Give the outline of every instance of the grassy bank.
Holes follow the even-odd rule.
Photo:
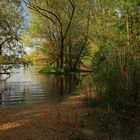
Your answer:
[[[80,73],[91,73],[94,71],[90,70],[79,70],[81,69],[73,71],[68,71],[64,69],[61,69],[53,67],[43,67],[39,72],[43,74],[50,74],[63,75],[71,74]]]

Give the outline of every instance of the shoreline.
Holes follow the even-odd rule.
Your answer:
[[[96,107],[94,108],[87,107],[83,105],[83,99],[86,95],[80,94],[68,98],[60,103],[52,104],[48,103],[36,104],[29,106],[14,106],[7,108],[0,109],[0,140],[58,140],[85,140],[104,139],[109,138],[110,140],[117,139],[138,139],[140,135],[139,129],[140,121],[139,115],[140,113],[139,109],[132,108],[132,110],[122,110],[116,114],[112,112],[108,112]]]
[[[42,140],[46,139],[49,140],[53,140],[57,139],[61,140],[65,139],[65,138],[67,134],[63,132],[59,132],[58,128],[62,125],[67,126],[72,120],[72,124],[74,124],[77,119],[77,118],[84,114],[79,112],[83,111],[81,112],[85,111],[80,106],[79,100],[81,97],[77,96],[75,97],[71,97],[65,101],[61,103],[57,104],[52,104],[46,103],[33,105],[29,106],[28,105],[5,107],[7,108],[0,108],[0,140],[28,140]],[[62,127],[61,131],[65,131]],[[69,119],[72,117],[74,119]],[[66,132],[69,133],[69,131]],[[51,134],[48,133],[53,133]]]

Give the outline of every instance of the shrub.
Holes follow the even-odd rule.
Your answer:
[[[63,69],[59,69],[54,67],[45,67],[39,71],[41,72],[39,73],[48,74],[63,74],[64,72],[64,70]]]
[[[120,102],[127,103],[133,102],[134,103],[139,102],[140,86],[140,58],[138,50],[135,50],[131,48],[127,49],[123,48],[119,48],[111,49],[108,48],[108,50],[102,49],[98,52],[96,54],[93,60],[93,64],[95,75],[95,81],[97,93],[100,97],[104,97],[107,100],[112,103]]]

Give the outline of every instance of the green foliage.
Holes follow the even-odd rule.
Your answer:
[[[39,59],[39,58],[44,59],[48,67],[43,69],[41,72],[46,73],[57,73],[74,72],[79,70],[84,62],[88,62],[87,59],[90,60],[93,58],[92,62],[94,74],[96,75],[95,79],[97,94],[102,99],[113,104],[119,102],[134,102],[138,99],[139,101],[139,94],[140,90],[139,88],[140,66],[139,61],[140,31],[139,27],[140,19],[140,9],[139,11],[140,4],[138,0],[124,0],[115,2],[111,0],[95,0],[91,1],[83,0],[62,0],[61,3],[56,0],[49,0],[45,3],[43,0],[39,1],[31,1],[27,4],[30,9],[32,16],[32,23],[29,29],[29,33],[24,41],[30,46],[36,46],[40,48],[36,51],[35,56],[31,54],[30,58],[34,61],[36,61],[32,58]],[[98,51],[93,55],[93,54],[96,47]],[[108,104],[103,104],[103,106],[108,106]],[[96,101],[93,105],[97,105]],[[72,10],[73,12],[73,17],[72,14]]]
[[[41,1],[37,1],[35,5],[33,0],[32,2],[31,0],[31,5],[29,6],[31,14],[32,14],[32,23],[30,27],[29,28],[29,36],[24,35],[24,41],[25,45],[30,46],[36,46],[40,47],[42,51],[38,52],[43,55],[45,52],[47,57],[46,62],[47,62],[49,66],[50,64],[55,67],[60,68],[61,62],[63,59],[63,67],[60,69],[66,69],[67,67],[67,71],[74,71],[79,68],[79,66],[84,58],[89,55],[90,50],[88,42],[88,34],[90,18],[89,16],[90,12],[90,8],[91,6],[89,1],[83,0],[71,1],[73,0],[62,0],[62,2],[61,3],[55,0],[50,0],[47,2]],[[39,8],[46,9],[44,10],[37,10],[36,8],[38,7],[38,9],[41,9]],[[73,16],[71,19],[72,11],[73,12]],[[45,10],[47,10],[49,11],[48,13]],[[30,6],[35,6],[31,8]],[[54,13],[52,14],[49,13]]]
[[[104,54],[105,55],[96,55],[94,62],[95,69],[94,69],[96,76],[96,77],[95,81],[97,89],[97,94],[99,94],[102,96],[104,96],[104,94],[109,101],[110,99],[108,98],[112,98],[112,101],[115,102],[120,102],[120,101],[128,103],[133,102],[139,102],[140,96],[140,86],[139,88],[140,82],[140,60],[139,55],[137,50],[135,51],[131,49],[122,48],[120,49],[115,49],[104,52]]]
[[[95,75],[95,80],[97,95],[100,100],[101,105],[102,101],[108,104],[113,106],[114,103],[115,107],[117,104],[122,103],[127,104],[132,103],[138,103],[140,98],[140,60],[139,56],[140,52],[139,47],[139,27],[138,29],[140,17],[139,10],[139,5],[138,1],[120,1],[111,4],[111,1],[106,1],[102,0],[104,1],[97,2],[99,7],[94,7],[98,13],[100,10],[100,16],[96,16],[96,22],[93,28],[95,31],[93,35],[99,47],[99,51],[95,53],[92,63],[93,70]]]
[[[93,96],[89,94],[90,95],[86,95],[83,100],[83,102],[84,106],[92,108],[97,108],[95,107],[103,109],[104,111],[107,110],[109,105],[113,106],[114,105],[110,102],[113,100],[108,100],[106,96],[98,96],[98,98],[94,97]]]
[[[0,56],[0,67],[2,65],[6,65],[19,64],[25,64],[30,63],[28,62],[22,58],[19,58],[13,55],[14,56],[8,56],[4,55],[6,56]]]
[[[64,74],[64,70],[56,68],[57,67],[47,67],[43,68],[41,71],[40,69],[40,73],[47,74]]]
[[[24,18],[22,12],[22,7],[21,0],[1,0],[0,3],[0,77],[1,77],[1,74],[6,74],[9,76],[4,80],[7,80],[10,76],[11,71],[12,73],[13,68],[18,68],[20,63],[25,65],[26,62],[22,59],[22,57],[25,53],[22,43],[21,39],[20,38],[21,34],[25,28],[24,27]],[[2,79],[0,78],[0,79],[1,81]]]
[[[2,55],[2,53],[10,55],[15,55],[22,54],[24,53],[22,45],[20,38],[20,36],[23,31],[24,27],[23,28],[24,18],[22,14],[22,10],[21,1],[19,0],[3,0],[5,1],[0,1],[0,35],[0,55]]]

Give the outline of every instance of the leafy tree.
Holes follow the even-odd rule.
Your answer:
[[[139,82],[140,72],[139,74],[140,69],[139,52],[140,47],[139,46],[139,24],[140,18],[139,1],[135,0],[136,1],[127,0],[129,1],[118,1],[116,2],[108,0],[109,1],[100,0],[98,1],[94,1],[93,5],[95,10],[94,9],[93,16],[94,22],[92,30],[95,31],[93,35],[94,37],[93,39],[99,47],[99,51],[95,55],[93,62],[93,68],[96,75],[97,89],[98,93],[109,101],[111,101],[110,98],[112,98],[112,102],[116,103],[115,101],[122,102],[139,101],[139,97],[140,89],[138,85],[140,84]]]
[[[21,13],[21,4],[19,0],[13,1],[15,0],[5,0],[0,2],[0,15],[1,13],[0,22],[0,55],[2,55],[2,53],[7,53],[5,52],[11,53],[17,55],[19,51],[19,53],[21,53],[22,47],[21,48],[21,43],[19,37],[22,30],[22,27],[21,29],[23,22],[23,17]]]
[[[23,30],[23,25],[24,19],[22,15],[22,10],[21,1],[19,0],[3,0],[5,1],[0,1],[0,38],[0,74],[10,74],[8,71],[12,69],[12,66],[6,66],[2,65],[5,64],[14,63],[15,64],[18,59],[16,57],[20,55],[20,56],[24,54],[25,53],[23,48],[22,43],[20,39],[20,36]]]
[[[90,3],[89,1],[81,0],[76,1],[70,0],[62,1],[61,3],[57,1],[53,0],[54,1],[30,1],[26,3],[30,10],[31,10],[32,16],[32,24],[29,30],[31,37],[35,37],[33,38],[43,43],[39,45],[44,49],[42,49],[48,56],[48,63],[49,61],[51,66],[52,64],[56,67],[62,69],[62,68],[68,71],[74,71],[79,68],[82,59],[86,54],[88,46],[89,27],[90,19]],[[83,12],[83,14],[80,13]]]

